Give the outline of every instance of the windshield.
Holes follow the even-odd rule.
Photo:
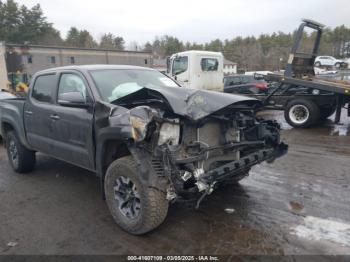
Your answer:
[[[172,71],[172,75],[177,75],[186,71],[187,71],[188,67],[188,58],[187,56],[183,56],[181,57],[176,57],[173,62]]]
[[[157,71],[150,70],[134,69],[110,69],[106,70],[95,70],[90,72],[103,101],[110,102],[127,95],[135,92],[143,88],[148,86],[165,87],[179,87],[178,84],[168,77]]]

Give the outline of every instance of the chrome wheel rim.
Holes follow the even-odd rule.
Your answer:
[[[301,124],[305,123],[308,119],[310,115],[309,111],[307,107],[303,105],[295,105],[290,109],[289,113],[289,117],[293,123],[300,124]]]
[[[115,181],[114,188],[114,197],[116,201],[117,199],[118,204],[118,208],[121,213],[126,217],[130,219],[134,219],[135,218],[139,215],[140,211],[141,205],[140,197],[135,184],[128,178],[123,176],[119,176]]]
[[[16,144],[12,139],[9,144],[9,150],[10,158],[14,166],[17,167],[18,165],[18,150]]]

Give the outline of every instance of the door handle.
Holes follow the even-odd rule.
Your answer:
[[[51,114],[53,115],[50,115],[50,118],[53,120],[58,120],[61,118],[57,115],[55,114]]]
[[[25,111],[25,114],[30,115],[34,114],[33,113],[32,111]]]

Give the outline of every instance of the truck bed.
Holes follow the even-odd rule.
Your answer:
[[[332,92],[337,94],[348,95],[349,95],[350,98],[350,82],[345,80],[337,80],[325,78],[314,77],[302,78],[286,77],[282,75],[276,74],[268,74],[265,78],[269,81],[274,81],[282,83],[289,84],[298,85],[306,87],[314,88],[325,91]]]
[[[26,141],[25,136],[23,117],[24,106],[25,102],[25,98],[16,98],[12,99],[8,99],[2,100],[0,102],[0,134],[1,136],[4,129],[4,125],[5,123],[10,124],[13,126],[22,144],[27,146],[29,149],[29,146]]]

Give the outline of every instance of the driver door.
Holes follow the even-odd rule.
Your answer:
[[[93,99],[86,80],[83,75],[73,72],[68,71],[60,73],[55,108],[56,119],[55,124],[54,135],[56,147],[56,156],[61,159],[91,170],[94,170],[94,155],[93,132]],[[58,103],[61,95],[69,92],[80,92],[85,99],[87,105],[82,107],[61,105]]]

